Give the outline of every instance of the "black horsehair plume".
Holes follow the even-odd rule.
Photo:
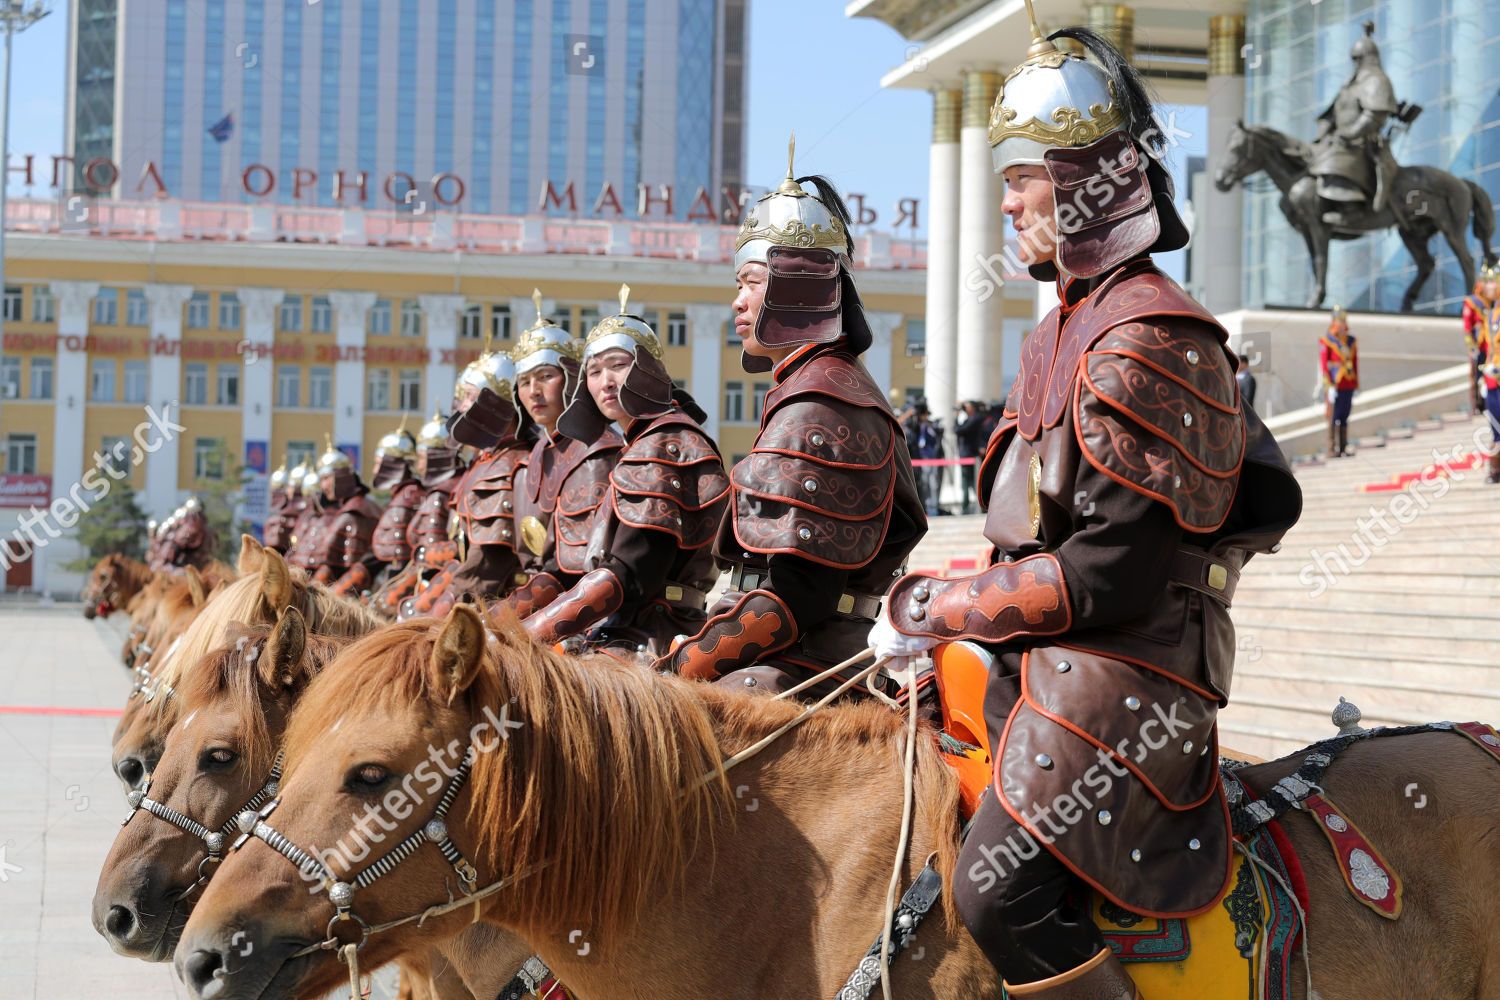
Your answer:
[[[1114,82],[1125,111],[1127,131],[1158,161],[1166,152],[1165,135],[1154,109],[1154,97],[1148,85],[1139,72],[1111,42],[1093,30],[1083,27],[1067,27],[1053,32],[1047,39],[1069,38],[1081,44]]]
[[[844,225],[848,246],[848,254],[852,257],[855,250],[851,231],[851,216],[844,201],[831,180],[825,176],[815,174],[796,178],[796,183],[800,185],[812,184],[816,191],[816,196],[839,220]]]

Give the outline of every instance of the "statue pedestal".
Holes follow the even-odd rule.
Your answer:
[[[1329,325],[1328,310],[1263,309],[1231,311],[1217,317],[1230,333],[1230,347],[1237,353],[1248,354],[1257,384],[1256,409],[1263,418],[1323,402],[1317,394],[1319,342]],[[1467,358],[1461,322],[1457,316],[1433,316],[1398,313],[1351,313],[1347,314],[1350,332],[1357,340],[1361,389],[1367,391],[1464,363]]]

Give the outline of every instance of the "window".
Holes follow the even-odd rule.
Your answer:
[[[53,399],[53,385],[54,363],[52,358],[33,357],[31,361],[31,375],[30,398],[37,399]]]
[[[326,297],[314,297],[311,302],[309,321],[309,328],[312,333],[328,333],[333,331],[333,311],[330,300]]]
[[[410,412],[419,412],[421,409],[422,369],[401,369],[399,377],[398,392],[398,408],[403,411]]]
[[[144,361],[125,361],[124,366],[124,384],[122,401],[133,403],[144,403],[147,397],[148,385],[148,363]]]
[[[6,438],[6,470],[9,475],[36,475],[37,451],[36,435],[12,433]]]
[[[236,293],[219,293],[218,326],[220,330],[229,331],[238,331],[241,327],[241,305]]]
[[[905,326],[905,352],[907,357],[925,356],[925,344],[926,338],[925,319],[907,318]]]
[[[93,324],[98,325],[116,325],[118,321],[119,290],[110,288],[100,290],[93,301]]]
[[[239,365],[234,363],[220,363],[217,367],[217,404],[223,406],[239,406],[240,370]]]
[[[328,366],[313,366],[309,368],[308,408],[327,409],[332,407],[332,369]]]
[[[211,305],[209,293],[205,292],[196,292],[191,296],[186,305],[185,327],[189,329],[208,329]]]
[[[51,294],[49,289],[42,287],[35,287],[32,293],[32,317],[34,322],[45,323],[55,322],[55,297]]]
[[[276,406],[281,407],[300,407],[300,368],[295,365],[278,365],[277,370],[277,381]]]
[[[687,346],[688,325],[686,314],[673,312],[669,314],[667,322],[667,346]]]
[[[479,339],[483,334],[483,306],[477,304],[466,307],[460,315],[459,337],[469,339]]]
[[[554,321],[557,326],[570,334],[572,333],[572,311],[571,307],[562,307]]]
[[[755,421],[759,421],[763,414],[766,395],[771,390],[771,383],[763,382],[755,382],[753,388],[753,412],[752,416]]]
[[[370,411],[390,411],[390,370],[382,368],[367,369],[367,384],[366,409]]]
[[[19,286],[5,286],[3,302],[3,319],[8,322],[20,322],[23,318],[23,289]]]
[[[0,399],[15,399],[20,397],[21,375],[21,358],[14,356],[0,357]]]
[[[580,325],[581,335],[585,336],[595,328],[600,321],[600,315],[598,310],[593,308],[584,308],[580,310]]]
[[[493,339],[497,341],[509,341],[513,336],[512,313],[507,305],[496,305],[491,308],[491,331]]]
[[[219,480],[224,479],[224,464],[225,444],[222,438],[196,438],[194,448],[194,475],[196,479]]]
[[[128,472],[132,465],[132,442],[130,438],[117,436],[104,436],[102,440],[100,455],[115,473]]]
[[[286,448],[286,454],[289,470],[300,464],[306,463],[310,466],[315,462],[317,449],[316,444],[310,441],[288,441]]]
[[[149,325],[149,306],[144,291],[140,289],[131,289],[127,292],[126,301],[126,325],[144,327]]]
[[[115,398],[116,378],[116,364],[114,360],[104,359],[93,359],[91,366],[90,399],[97,402],[113,402]]]
[[[375,301],[368,314],[368,333],[372,335],[390,335],[392,326],[392,304],[390,299],[379,298]]]
[[[422,310],[418,301],[402,301],[400,313],[400,331],[403,336],[422,336]]]
[[[281,332],[300,332],[302,328],[302,301],[300,297],[288,295],[280,306],[278,312],[278,327]]]
[[[742,347],[742,340],[738,334],[737,329],[732,318],[723,322],[722,326],[723,334],[726,344],[730,347]]]
[[[744,418],[744,383],[739,381],[730,381],[725,383],[724,406],[724,415],[723,419],[727,422],[741,422]]]
[[[186,363],[183,367],[183,405],[190,405],[201,406],[207,404],[208,367],[205,362]]]

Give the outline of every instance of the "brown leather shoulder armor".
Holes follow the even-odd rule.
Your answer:
[[[696,549],[711,543],[718,529],[728,500],[729,482],[717,447],[697,423],[678,411],[656,417],[649,427],[624,448],[610,475],[613,509],[621,522],[634,527],[664,531],[674,536],[683,549]]]
[[[795,396],[782,395],[774,409],[769,407],[751,454],[734,467],[731,476],[735,492],[734,534],[745,551],[767,554],[781,552],[795,553],[823,565],[852,569],[866,564],[883,543],[896,491],[898,457],[907,461],[904,440],[887,407],[859,404],[816,390]]]
[[[346,567],[361,560],[369,548],[375,527],[382,513],[380,508],[361,494],[347,499],[337,508],[329,509],[322,520],[322,531],[317,540],[317,549],[313,565]]]
[[[408,479],[397,486],[373,533],[370,551],[383,562],[404,564],[411,559],[412,548],[407,539],[408,527],[422,501],[424,491],[418,482]]]
[[[515,498],[516,472],[528,459],[530,449],[525,443],[512,439],[486,452],[472,465],[461,492],[456,498],[456,509],[463,520],[469,543],[484,545],[512,545],[514,540]]]
[[[608,432],[592,444],[584,447],[561,481],[552,518],[557,565],[565,572],[575,574],[587,573],[587,553],[594,514],[608,491],[610,473],[618,458],[624,443],[616,433]]]
[[[448,540],[450,513],[454,492],[461,482],[457,477],[440,482],[427,491],[408,528],[408,542],[414,548]]]

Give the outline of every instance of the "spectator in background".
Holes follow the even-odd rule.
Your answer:
[[[976,482],[978,457],[982,456],[987,440],[986,430],[990,423],[988,410],[977,401],[969,400],[961,403],[955,410],[955,433],[960,461],[961,499],[963,515],[977,512],[977,493]]]
[[[1242,353],[1238,355],[1238,367],[1235,375],[1241,398],[1246,406],[1253,409],[1255,400],[1256,388],[1256,380],[1250,370],[1250,363],[1247,355]]]
[[[914,405],[914,426],[909,435],[909,444],[915,446],[914,459],[934,460],[943,458],[942,430],[940,424],[932,421],[927,403],[923,400]],[[943,469],[941,465],[922,465],[916,469],[919,489],[928,516],[937,516],[942,513],[939,503]]]

